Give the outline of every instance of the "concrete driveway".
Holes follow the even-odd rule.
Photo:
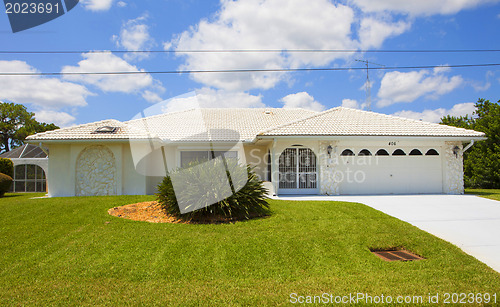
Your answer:
[[[357,202],[365,204],[375,209],[409,223],[421,229],[456,245],[469,254],[483,262],[500,273],[500,202],[470,195],[385,195],[383,196],[307,196],[279,197],[279,199],[302,200],[327,200]]]

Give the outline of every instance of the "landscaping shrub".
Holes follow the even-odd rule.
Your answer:
[[[168,214],[187,220],[200,221],[211,220],[217,217],[224,217],[228,220],[238,220],[267,215],[270,213],[267,201],[267,190],[252,168],[238,164],[237,159],[216,159],[201,163],[190,163],[188,167],[175,170],[165,177],[158,187],[157,199],[159,203]],[[190,212],[182,213],[179,204],[188,204]],[[231,188],[228,196],[228,181]],[[179,194],[175,194],[174,187]],[[214,199],[219,200],[214,204]]]
[[[13,177],[14,171],[14,166],[12,160],[11,160],[7,158],[0,158],[0,173],[6,174],[7,175],[11,177]]]
[[[12,184],[13,180],[10,176],[6,175],[7,174],[0,173],[0,197],[3,197],[6,192],[8,192]]]

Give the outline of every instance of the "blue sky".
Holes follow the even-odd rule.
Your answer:
[[[464,115],[473,112],[473,104],[479,97],[499,101],[500,67],[443,68],[439,65],[500,63],[500,52],[466,53],[246,53],[89,53],[95,50],[150,50],[319,49],[378,50],[468,49],[500,49],[500,0],[429,0],[411,1],[389,0],[240,0],[236,1],[184,0],[84,0],[70,12],[50,22],[22,32],[12,33],[6,13],[0,14],[0,34],[3,51],[65,50],[88,51],[76,54],[0,54],[0,72],[75,72],[197,70],[347,67],[364,67],[356,59],[366,60],[388,66],[432,66],[437,68],[370,71],[372,111],[437,122],[443,114]],[[197,103],[203,107],[300,107],[322,110],[342,105],[366,110],[365,70],[335,71],[178,74],[27,76],[0,76],[0,100],[24,104],[35,113],[38,120],[66,126],[108,119],[129,120],[142,110],[167,99],[188,93],[196,93]],[[173,111],[194,106],[186,98],[163,102],[163,111]]]

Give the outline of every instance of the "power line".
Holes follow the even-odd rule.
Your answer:
[[[500,49],[411,49],[407,50],[385,49],[381,49],[377,50],[373,49],[229,49],[227,50],[210,49],[206,50],[55,50],[51,51],[37,50],[30,51],[24,50],[0,50],[0,54],[71,54],[94,53],[117,53],[121,54],[126,53],[354,53],[358,52],[363,53],[475,53],[496,52],[500,52]]]
[[[347,67],[325,68],[294,68],[272,69],[239,69],[217,70],[178,70],[156,71],[128,71],[106,72],[0,72],[0,76],[50,76],[73,75],[128,75],[151,74],[178,74],[217,73],[243,73],[266,72],[286,72],[331,71],[367,70],[389,70],[412,69],[424,69],[445,68],[461,68],[484,67],[491,67],[500,66],[500,63],[487,63],[485,64],[464,64],[442,65],[405,66],[379,67]]]

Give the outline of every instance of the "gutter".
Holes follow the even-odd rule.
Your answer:
[[[459,141],[466,142],[471,141],[471,139],[478,141],[486,140],[488,138],[481,136],[413,136],[391,135],[382,136],[378,135],[311,135],[288,135],[284,136],[268,135],[258,135],[255,140],[260,140],[277,138],[284,139],[299,139],[304,138],[318,140],[359,140],[368,141],[366,140],[377,141],[391,139],[399,141],[404,140],[421,140],[452,141]]]

